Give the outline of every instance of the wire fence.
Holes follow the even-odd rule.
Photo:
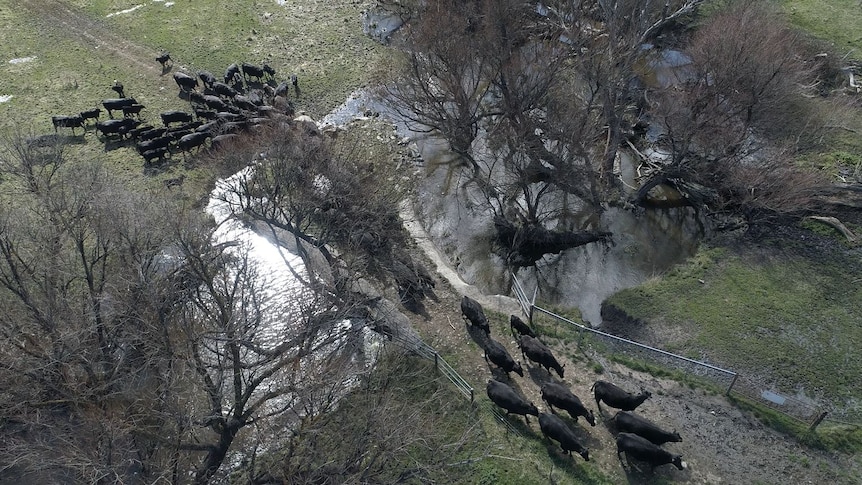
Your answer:
[[[607,364],[608,357],[624,363],[649,364],[680,372],[692,379],[707,382],[724,390],[728,396],[742,397],[806,424],[812,430],[826,418],[827,414],[822,408],[812,402],[807,402],[779,392],[748,377],[742,376],[733,371],[600,331],[573,321],[555,313],[535,305],[536,291],[530,299],[515,275],[513,274],[513,291],[531,325],[553,326],[562,323],[568,329],[576,332],[577,345],[582,350],[593,349],[592,358],[603,364]],[[861,423],[839,422],[845,424],[857,425]]]
[[[474,403],[475,396],[475,392],[473,387],[432,347],[422,341],[415,338],[407,338],[394,334],[388,334],[392,343],[425,359],[433,361],[437,370],[455,385],[459,392]]]

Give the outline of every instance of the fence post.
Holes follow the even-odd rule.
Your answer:
[[[439,368],[438,357],[439,355],[437,351],[435,349],[434,354],[434,356],[435,370],[439,372]]]
[[[731,383],[728,388],[726,392],[726,395],[729,396],[734,385],[738,377],[738,373],[734,373],[734,376]]]
[[[533,297],[530,303],[529,309],[529,313],[528,317],[530,326],[535,329],[533,325],[533,317],[535,305],[535,301],[537,296],[538,288],[538,283],[535,289]]]
[[[809,427],[809,432],[813,432],[818,425],[824,420],[828,413],[828,412],[824,411],[816,418],[815,419]]]

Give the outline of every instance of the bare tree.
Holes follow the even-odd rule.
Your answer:
[[[692,62],[686,75],[688,80],[651,94],[651,114],[663,124],[672,160],[654,172],[639,190],[636,199],[641,202],[651,188],[662,183],[671,183],[685,193],[689,202],[718,209],[733,207],[751,215],[756,210],[795,212],[800,210],[817,180],[794,167],[792,152],[811,145],[803,140],[813,140],[821,136],[826,125],[805,95],[816,84],[811,63],[806,61],[806,48],[801,38],[780,20],[766,5],[756,2],[734,2],[726,9],[711,16],[708,22],[697,30],[687,50]],[[776,178],[768,183],[763,177],[764,173]],[[742,190],[738,183],[749,187]]]

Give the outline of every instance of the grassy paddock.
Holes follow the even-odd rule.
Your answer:
[[[738,254],[726,249],[704,248],[687,263],[672,270],[666,275],[635,288],[624,290],[610,298],[609,302],[658,329],[665,327],[678,329],[674,348],[703,352],[714,362],[749,376],[754,376],[787,392],[800,391],[811,397],[822,398],[836,407],[858,417],[862,414],[852,403],[860,396],[855,376],[862,374],[862,363],[854,357],[862,341],[858,303],[862,298],[862,287],[850,283],[859,275],[860,261],[813,260],[780,255],[780,250],[769,256],[754,256]]]
[[[862,7],[857,0],[781,0],[780,2],[792,23],[808,32],[817,38],[827,42],[835,49],[836,54],[854,59],[862,59],[862,32],[858,29],[862,22]]]
[[[52,133],[51,115],[71,115],[101,105],[101,100],[117,96],[110,88],[115,78],[123,83],[128,94],[146,106],[142,116],[156,126],[161,124],[157,113],[173,109],[189,110],[169,72],[163,75],[154,55],[167,49],[176,61],[174,69],[193,73],[203,68],[221,76],[229,63],[246,61],[256,63],[267,62],[277,70],[279,80],[297,72],[302,90],[300,99],[293,99],[297,108],[319,118],[344,101],[350,92],[366,84],[386,49],[362,35],[360,12],[372,4],[345,0],[289,3],[281,7],[274,1],[237,0],[213,2],[176,2],[168,8],[163,2],[138,2],[103,0],[66,2],[82,17],[124,45],[118,52],[99,46],[97,41],[65,28],[52,28],[55,22],[19,1],[0,0],[0,96],[13,96],[0,105],[0,133],[3,137]],[[188,163],[179,153],[161,172],[144,174],[143,162],[133,148],[106,146],[91,127],[83,136],[79,129],[69,154],[80,159],[102,158],[134,187],[159,189],[163,179],[185,174],[190,201],[206,191],[212,175],[204,166]],[[108,16],[137,4],[144,5],[133,12]],[[33,61],[11,64],[9,60],[35,56]]]

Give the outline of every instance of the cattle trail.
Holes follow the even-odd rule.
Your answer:
[[[136,44],[123,37],[118,35],[107,25],[57,0],[25,0],[21,4],[44,29],[62,36],[70,37],[94,48],[106,51],[133,64],[138,69],[152,73],[158,76],[162,75],[162,69],[154,59],[161,53],[147,47]]]

